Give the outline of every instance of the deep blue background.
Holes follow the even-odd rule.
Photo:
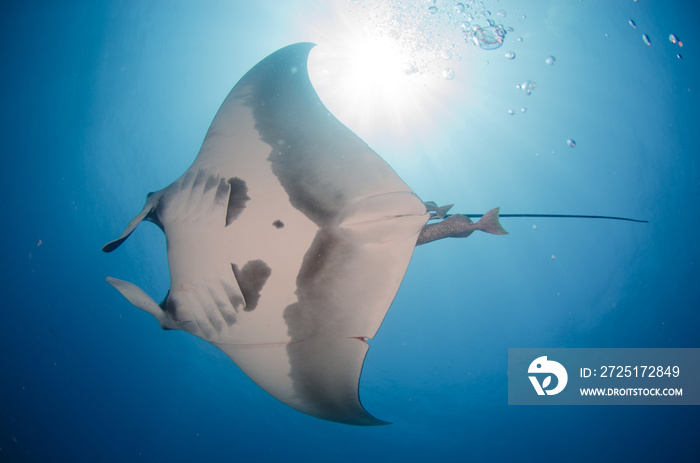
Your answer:
[[[218,350],[186,333],[161,331],[154,320],[129,304],[103,280],[109,275],[133,281],[159,301],[169,287],[164,241],[158,228],[146,225],[112,256],[99,251],[141,209],[146,193],[164,187],[188,167],[219,104],[239,77],[260,59],[286,44],[330,38],[347,2],[122,1],[3,2],[0,8],[0,127],[2,131],[2,299],[0,311],[0,461],[413,461],[512,460],[541,461],[697,461],[700,457],[700,409],[696,407],[519,407],[507,405],[507,347],[700,347],[698,215],[700,208],[698,128],[698,10],[693,1],[665,2],[543,0],[487,2],[486,8],[508,12],[503,22],[513,26],[502,48],[489,52],[458,42],[463,60],[451,63],[457,77],[442,83],[445,97],[412,128],[416,138],[389,124],[359,132],[423,199],[456,203],[460,212],[481,212],[499,205],[504,213],[531,212],[624,215],[650,220],[648,225],[600,221],[504,219],[509,236],[475,235],[466,240],[447,240],[417,249],[401,288],[368,354],[361,384],[363,403],[370,412],[394,425],[365,429],[324,422],[291,410],[265,394]],[[514,86],[528,78],[538,83],[532,95],[526,96]],[[429,15],[425,2],[407,3],[416,15]],[[684,42],[682,49],[667,40],[672,32]],[[371,17],[373,2],[358,2]],[[547,55],[557,56],[556,66],[544,64]],[[454,4],[436,1],[442,12]],[[566,138],[575,138],[576,148],[566,147]],[[502,56],[515,50],[515,61]]]

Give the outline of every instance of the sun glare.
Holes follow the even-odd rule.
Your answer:
[[[312,51],[309,62],[309,73],[314,87],[324,103],[337,118],[354,130],[366,136],[375,132],[409,133],[420,125],[427,123],[436,101],[445,101],[444,94],[452,82],[446,81],[442,74],[444,58],[440,58],[440,52],[426,43],[425,32],[388,20],[386,16],[378,18],[365,12],[361,15],[344,14],[339,22],[318,31],[317,47]]]
[[[404,91],[409,84],[402,60],[402,51],[399,44],[394,40],[384,37],[379,37],[373,40],[366,39],[359,42],[349,50],[348,63],[348,68],[344,74],[345,84],[355,86],[358,93],[373,101],[381,99],[388,103],[401,102]]]
[[[429,101],[430,78],[420,74],[399,42],[392,38],[379,36],[346,41],[342,46],[319,44],[318,49],[314,51],[310,60],[310,75],[319,96],[334,114],[345,123],[363,131],[369,130],[373,127],[390,124],[394,128],[398,128],[410,122],[426,110],[423,106]]]

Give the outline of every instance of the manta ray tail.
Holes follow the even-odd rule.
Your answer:
[[[492,234],[497,235],[504,235],[509,233],[501,226],[499,220],[499,215],[500,207],[497,207],[486,212],[480,220],[476,224],[476,229]]]

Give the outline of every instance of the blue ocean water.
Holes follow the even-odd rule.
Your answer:
[[[0,328],[0,461],[450,461],[699,461],[700,409],[696,406],[507,406],[507,349],[513,347],[700,347],[698,213],[700,209],[700,161],[695,131],[698,126],[698,9],[694,2],[561,0],[464,2],[276,1],[263,2],[189,1],[76,2],[4,2],[0,7],[2,66],[0,126],[3,134],[2,245],[3,298]],[[321,72],[323,51],[353,43],[357,31],[389,36],[415,57],[403,77],[423,80],[369,114],[348,104],[332,90],[336,80],[316,74],[320,96],[335,114],[380,153],[422,199],[454,204],[457,212],[481,213],[499,205],[503,213],[617,214],[651,221],[647,224],[560,219],[502,219],[509,236],[474,235],[464,240],[445,240],[417,248],[400,289],[368,353],[359,389],[365,408],[391,426],[361,428],[320,421],[284,406],[256,386],[219,350],[184,332],[161,331],[153,318],[133,307],[103,280],[110,275],[134,282],[159,301],[169,286],[164,240],[156,226],[142,226],[119,251],[108,255],[100,251],[142,207],[146,193],[165,187],[190,165],[215,112],[232,86],[257,61],[283,46],[300,41],[316,41]],[[487,29],[489,20],[506,31],[483,48],[464,33],[475,23]],[[414,101],[397,116],[390,109]]]

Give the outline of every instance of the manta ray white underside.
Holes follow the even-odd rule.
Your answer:
[[[358,386],[369,338],[374,337],[397,291],[421,232],[421,243],[446,236],[465,236],[477,229],[501,234],[497,210],[475,224],[462,216],[455,216],[461,230],[434,234],[440,229],[426,224],[437,209],[427,206],[370,147],[331,115],[318,98],[308,78],[306,61],[313,44],[301,43],[282,48],[257,64],[237,83],[220,108],[191,167],[171,185],[148,196],[145,206],[118,238],[104,246],[106,253],[115,250],[144,219],[158,225],[165,233],[172,288],[160,305],[134,284],[108,277],[108,281],[133,304],[153,315],[163,328],[185,330],[219,347],[259,386],[287,405],[305,413],[327,420],[356,425],[386,424],[366,412],[359,401]]]

